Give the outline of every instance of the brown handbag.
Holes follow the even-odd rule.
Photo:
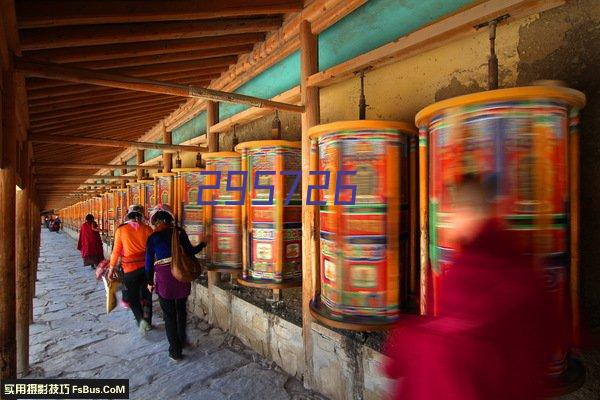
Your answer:
[[[176,279],[182,282],[193,282],[201,273],[202,268],[198,260],[194,257],[187,254],[180,242],[180,233],[184,231],[178,227],[173,227],[171,245],[171,272],[173,276]]]

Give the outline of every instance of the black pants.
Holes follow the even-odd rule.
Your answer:
[[[138,324],[144,318],[150,325],[152,320],[152,294],[148,291],[144,268],[140,268],[140,269],[124,274],[123,283],[127,290],[127,300]]]
[[[186,340],[186,323],[187,317],[186,306],[187,298],[179,299],[165,299],[159,296],[160,305],[162,309],[167,337],[169,342],[169,354],[175,356],[181,356],[183,346]]]

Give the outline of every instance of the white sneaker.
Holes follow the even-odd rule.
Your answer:
[[[139,324],[139,330],[142,335],[145,335],[151,328],[150,324],[145,320],[141,320]]]

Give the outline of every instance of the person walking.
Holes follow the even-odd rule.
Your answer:
[[[77,247],[80,252],[83,259],[84,266],[90,266],[93,270],[104,259],[103,248],[98,226],[92,214],[87,214],[85,218],[85,222],[81,225]]]
[[[192,257],[201,251],[207,245],[203,242],[196,246],[192,245],[186,232],[182,229],[174,226],[174,217],[168,206],[158,204],[152,211],[150,220],[155,232],[149,237],[146,248],[145,268],[149,291],[156,289],[165,322],[166,333],[169,344],[169,357],[176,362],[183,358],[182,350],[186,342],[186,321],[187,317],[186,304],[191,288],[191,282],[182,282],[174,278],[171,272],[171,241],[174,228],[179,231],[179,240],[186,254]]]
[[[141,333],[144,334],[151,329],[152,311],[152,294],[148,291],[144,269],[147,239],[152,233],[152,229],[143,222],[144,208],[138,204],[129,207],[125,222],[118,227],[115,233],[113,249],[110,261],[109,277],[114,280],[117,265],[120,257],[123,271],[123,283],[127,291],[129,307],[133,313]]]

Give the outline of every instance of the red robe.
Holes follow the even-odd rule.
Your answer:
[[[391,359],[386,368],[387,376],[398,380],[394,398],[405,400],[428,400],[447,399],[476,400],[535,399],[540,395],[545,363],[549,360],[552,346],[558,339],[557,323],[552,318],[547,294],[544,290],[541,275],[532,265],[531,260],[518,254],[510,233],[502,229],[498,223],[490,221],[471,244],[465,246],[457,256],[454,266],[444,278],[441,296],[440,317],[419,317],[400,322],[386,344],[386,353]]]
[[[97,223],[87,221],[81,225],[79,237],[77,248],[81,253],[83,259],[100,257],[99,260],[103,259],[103,248],[101,238],[99,232],[92,229],[93,227],[97,229]]]

